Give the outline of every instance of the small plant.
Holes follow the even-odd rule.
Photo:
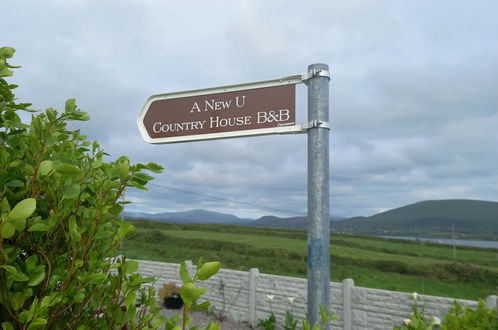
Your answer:
[[[222,305],[220,309],[213,306],[210,310],[207,311],[208,315],[215,317],[218,320],[222,322],[226,320],[228,315],[230,311],[230,307],[234,305],[240,295],[242,290],[242,285],[238,290],[236,294],[230,299],[227,298],[225,291],[225,285],[222,278],[220,280],[218,288],[218,291],[222,299]]]
[[[288,330],[296,330],[298,321],[294,319],[294,299],[293,297],[289,297],[287,298],[291,308],[291,310],[286,312],[285,319],[285,324],[283,325],[283,329]]]
[[[396,326],[393,327],[394,330],[427,330],[438,329],[441,324],[440,318],[434,317],[430,320],[425,317],[424,313],[425,309],[425,304],[422,308],[422,310],[419,310],[418,305],[418,294],[415,292],[411,294],[414,301],[413,310],[411,314],[409,319],[404,319],[402,327]]]
[[[265,319],[260,321],[257,325],[258,327],[262,327],[266,330],[274,330],[276,326],[276,318],[272,310],[272,305],[271,303],[274,298],[274,295],[267,294],[266,296],[269,302],[270,308],[270,315]]]
[[[483,301],[481,299],[476,310],[471,309],[468,307],[463,308],[456,300],[445,318],[441,328],[443,330],[462,330],[469,329],[492,330],[498,330],[498,309],[488,309]]]
[[[302,326],[303,330],[326,330],[331,322],[337,319],[334,313],[330,310],[327,312],[322,305],[320,305],[321,323],[316,323],[312,326],[310,325],[308,321],[304,320],[302,322]]]
[[[207,280],[217,273],[221,269],[221,264],[218,262],[208,262],[204,263],[201,257],[197,265],[197,270],[193,278],[188,272],[186,262],[181,263],[180,274],[183,284],[180,290],[180,294],[184,303],[183,312],[182,328],[176,325],[177,322],[172,322],[166,326],[166,330],[186,330],[188,325],[192,322],[192,318],[189,315],[191,311],[202,310],[206,310],[210,307],[210,302],[206,301],[200,304],[197,303],[202,294],[206,293],[206,288],[196,286],[197,282]],[[219,324],[212,322],[206,327],[206,330],[219,330],[220,328]],[[194,326],[189,328],[189,330],[198,329]],[[179,318],[174,319],[178,320]]]
[[[263,320],[259,320],[261,321],[256,325],[259,327],[261,327],[265,329],[266,330],[274,330],[276,326],[276,318],[274,314],[272,313],[270,313],[269,317]]]
[[[321,323],[316,323],[312,325],[306,320],[302,320],[302,326],[303,330],[323,330],[327,329],[331,321],[336,320],[335,314],[331,311],[326,312],[322,305],[320,305]],[[294,298],[292,297],[287,298],[291,308],[291,310],[286,312],[285,319],[285,324],[281,326],[285,330],[293,330],[297,329],[298,321],[294,317]],[[270,309],[270,315],[265,319],[260,321],[256,326],[261,327],[267,330],[272,330],[276,329],[276,318],[272,310],[272,305],[271,303],[274,298],[274,295],[266,295],[269,301]]]

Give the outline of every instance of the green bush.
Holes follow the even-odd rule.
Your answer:
[[[442,330],[498,330],[498,312],[496,308],[491,310],[487,308],[484,302],[481,299],[478,304],[478,308],[476,310],[470,309],[467,305],[464,309],[456,300],[446,317],[442,325]]]
[[[412,296],[414,300],[413,310],[409,319],[404,319],[402,327],[396,326],[393,327],[394,330],[430,330],[434,329],[449,330],[498,330],[498,312],[496,308],[489,310],[482,300],[479,300],[477,309],[475,310],[468,307],[463,308],[459,302],[455,301],[453,305],[450,309],[443,322],[437,317],[433,317],[432,320],[427,319],[424,312],[425,306],[419,311],[417,300],[417,293],[413,293]]]
[[[113,162],[104,161],[105,154],[96,142],[91,142],[77,130],[67,130],[67,121],[88,121],[88,115],[78,109],[74,99],[68,100],[62,113],[50,108],[32,115],[30,123],[23,123],[18,112],[29,111],[30,104],[17,104],[13,92],[17,86],[8,83],[5,78],[12,75],[12,67],[8,62],[15,50],[9,47],[0,48],[0,317],[2,329],[60,329],[117,329],[126,324],[132,328],[158,328],[163,322],[163,317],[155,317],[159,310],[155,302],[155,294],[152,288],[142,285],[153,280],[136,274],[138,263],[115,255],[124,237],[135,229],[132,225],[119,219],[124,206],[120,198],[127,187],[145,188],[146,183],[153,178],[142,171],[160,172],[163,168],[153,163],[132,165],[125,156]]]

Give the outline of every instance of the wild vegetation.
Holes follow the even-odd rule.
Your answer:
[[[87,121],[89,116],[78,108],[74,99],[67,100],[63,113],[51,108],[33,114],[29,123],[23,123],[19,111],[35,112],[29,109],[30,104],[17,103],[13,91],[17,86],[7,82],[5,78],[11,76],[15,67],[7,63],[16,50],[4,46],[0,50],[0,323],[3,330],[24,329],[117,329],[126,325],[132,328],[160,328],[163,322],[156,304],[154,289],[145,285],[153,280],[144,278],[137,272],[138,262],[115,257],[124,237],[134,229],[132,225],[119,219],[123,208],[120,197],[126,187],[143,188],[151,178],[144,170],[158,172],[163,169],[154,163],[131,165],[125,156],[109,163],[104,160],[104,153],[97,142],[91,142],[77,130],[67,129],[68,121]]]
[[[331,268],[332,280],[341,281],[346,278],[352,278],[358,286],[368,287],[451,297],[463,299],[479,299],[496,293],[498,289],[498,250],[466,247],[458,247],[454,259],[453,248],[449,246],[418,241],[411,242],[399,240],[332,234],[331,239]],[[220,260],[225,268],[247,270],[253,267],[259,268],[261,272],[306,278],[306,261],[307,241],[306,232],[302,230],[257,228],[223,225],[173,224],[142,220],[131,221],[138,229],[124,241],[123,252],[130,258],[172,262],[181,262],[185,260],[195,260],[200,256],[215,260]]]

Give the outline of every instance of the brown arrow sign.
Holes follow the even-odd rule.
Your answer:
[[[220,87],[201,90],[155,95],[149,98],[145,104],[138,119],[138,125],[144,139],[150,143],[171,143],[224,138],[259,135],[295,133],[301,133],[302,129],[295,125],[295,84],[301,81],[294,77],[262,82]]]

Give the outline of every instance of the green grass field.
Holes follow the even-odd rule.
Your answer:
[[[458,247],[454,258],[452,247],[430,243],[343,235],[331,235],[331,273],[333,281],[341,281],[346,278],[352,278],[357,286],[367,287],[467,299],[477,299],[498,293],[498,250]],[[257,228],[221,225],[170,224],[143,220],[133,220],[137,230],[124,242],[123,251],[129,258],[170,262],[195,261],[202,256],[207,260],[219,260],[225,268],[240,270],[259,268],[260,272],[299,277],[306,277],[306,266],[307,240],[305,231],[280,229]]]

